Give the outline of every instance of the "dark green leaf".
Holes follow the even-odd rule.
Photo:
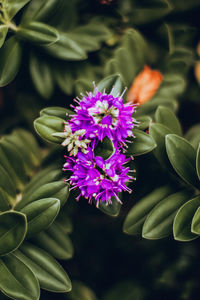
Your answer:
[[[166,150],[165,141],[165,136],[170,133],[172,133],[170,129],[161,124],[153,123],[155,124],[151,124],[149,131],[150,134],[156,142],[157,146],[154,150],[154,154],[160,163],[162,167],[163,167],[171,171],[173,170],[169,161]]]
[[[192,145],[195,149],[197,149],[200,142],[200,124],[198,124],[192,127],[186,132],[185,137]]]
[[[109,158],[115,151],[115,150],[114,146],[112,142],[109,138],[105,137],[101,143],[100,141],[94,151],[95,155],[96,156],[100,156],[105,160]]]
[[[5,169],[0,165],[0,185],[2,189],[6,192],[11,199],[14,198],[15,198],[16,194],[16,188],[12,180],[9,176],[9,175]]]
[[[6,193],[0,186],[0,212],[9,210],[10,208],[10,204]]]
[[[43,138],[49,142],[58,143],[60,144],[61,143],[63,139],[58,137],[53,136],[52,134],[58,132],[62,132],[64,129],[64,120],[60,118],[52,116],[43,115],[34,121],[34,126],[37,133]]]
[[[197,174],[200,181],[200,142],[199,145],[197,152],[196,161],[196,166]]]
[[[8,14],[9,19],[11,19],[16,15],[18,11],[22,9],[30,0],[4,0],[4,6],[6,10],[7,16]]]
[[[46,99],[48,99],[52,96],[54,89],[54,87],[53,74],[52,74],[48,64],[43,60],[39,59],[32,53],[29,60],[30,64],[29,65],[31,76],[36,89],[41,96]]]
[[[11,37],[5,42],[3,46],[0,50],[0,87],[2,87],[10,83],[15,77],[18,72],[20,66],[21,58],[21,49],[20,45],[18,41],[15,37]]]
[[[113,203],[108,205],[104,202],[100,202],[99,207],[99,208],[102,212],[107,214],[113,217],[117,217],[119,215],[121,207],[121,205],[115,198],[111,198],[112,202]]]
[[[193,199],[187,202],[182,206],[181,206],[176,215],[174,220],[173,229],[174,238],[177,240],[182,241],[190,241],[198,237],[196,234],[191,232],[191,228],[192,222],[195,229],[195,226],[199,226],[199,220],[195,219],[193,219],[193,217],[196,211],[200,205],[200,196],[198,196]]]
[[[131,235],[140,234],[142,230],[142,227],[147,216],[154,206],[164,198],[168,196],[172,191],[172,189],[168,186],[164,186],[159,188],[158,188],[138,201],[131,209],[126,217],[123,227],[123,231],[126,233]]]
[[[26,217],[24,214],[17,212],[12,211],[8,211],[0,214],[0,255],[4,255],[17,249],[22,242],[24,240],[27,229],[27,224]]]
[[[38,280],[40,284],[41,288],[51,291],[56,292],[69,292],[71,289],[71,282],[68,276],[64,270],[57,262],[53,257],[43,250],[29,243],[24,243],[14,254],[25,264],[30,268]]]
[[[86,53],[74,40],[69,37],[67,33],[60,33],[60,38],[58,42],[56,43],[47,47],[45,47],[45,50],[51,55],[59,59],[66,60],[70,60],[74,61],[79,60],[83,60],[87,58],[87,54]]]
[[[155,117],[155,121],[162,124],[163,125],[170,129],[172,133],[174,133],[178,135],[182,135],[182,132],[180,124],[174,113],[169,109],[167,107],[159,106],[157,110],[156,109]]]
[[[150,125],[152,121],[151,117],[147,116],[140,116],[142,117],[137,117],[136,120],[139,124],[137,125],[139,125],[138,128],[139,130],[143,130],[147,129]]]
[[[40,45],[50,45],[56,43],[59,39],[59,35],[56,29],[44,23],[33,21],[32,22],[19,26],[16,34],[24,39]]]
[[[199,235],[200,235],[200,206],[199,204],[198,207],[194,215],[192,220],[191,229],[192,233]],[[199,200],[200,196],[197,197]],[[197,199],[198,205],[199,203],[199,202]]]
[[[15,209],[20,210],[18,209],[22,209],[26,205],[34,201],[44,198],[57,198],[60,200],[61,204],[64,204],[68,198],[69,194],[69,184],[68,184],[62,180],[63,181],[58,181],[47,183],[37,188],[32,194],[30,193],[25,194],[21,201],[16,205]]]
[[[63,107],[49,107],[42,109],[40,112],[40,116],[45,116],[43,115],[52,116],[58,117],[65,120],[65,119],[67,120],[69,118],[68,115],[71,115],[75,113],[69,109],[67,109]]]
[[[7,296],[17,300],[38,300],[40,295],[40,290],[38,282],[35,276],[31,270],[20,260],[13,254],[9,254],[0,259],[0,270],[1,268],[0,277],[0,290]]]
[[[180,177],[188,183],[198,188],[200,188],[200,184],[196,171],[196,154],[194,149],[190,143],[186,140],[174,134],[170,134],[166,136],[166,147],[168,156],[171,163],[176,172],[178,173]]]
[[[55,222],[44,232],[39,233],[38,235],[34,237],[34,240],[39,246],[58,259],[70,259],[73,255],[73,246],[68,236],[59,225]]]
[[[143,228],[142,234],[144,238],[149,239],[160,239],[165,237],[171,234],[172,232],[173,221],[176,214],[179,208],[189,199],[190,199],[190,194],[186,191],[182,191],[177,193],[176,193],[169,196],[158,203],[149,214],[146,219]]]
[[[113,75],[105,78],[98,83],[96,87],[98,91],[100,91],[102,94],[104,91],[108,94],[112,94],[115,97],[117,97],[121,95],[123,93],[124,89],[124,84],[122,80],[120,75]]]
[[[45,199],[41,199],[29,204],[22,209],[21,212],[26,215],[28,224],[27,237],[29,237],[44,230],[49,227],[56,217],[60,209],[60,203],[59,199],[53,198],[43,198]]]
[[[134,138],[130,138],[131,143],[129,144],[128,142],[128,147],[126,153],[126,155],[133,156],[137,156],[145,154],[150,152],[154,149],[156,148],[156,144],[152,137],[148,134],[142,131],[137,129],[133,129]]]
[[[4,25],[0,25],[0,49],[4,43],[8,30],[8,26]]]

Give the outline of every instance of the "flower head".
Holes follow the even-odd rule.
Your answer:
[[[79,99],[78,106],[74,107],[76,114],[72,116],[71,120],[69,122],[72,132],[76,132],[78,130],[86,130],[85,137],[90,140],[97,141],[102,141],[105,136],[112,140],[115,145],[118,146],[126,141],[127,137],[132,136],[132,129],[134,126],[134,120],[132,117],[134,110],[134,105],[127,104],[123,104],[122,96],[115,97],[110,94],[102,93],[95,89],[95,93],[90,92],[87,96],[83,96],[81,100]]]
[[[133,82],[133,83],[128,93],[127,97],[127,101],[130,103],[135,103],[142,104],[146,102],[152,98],[161,84],[163,77],[161,73],[159,71],[150,69],[150,67],[146,66],[145,66],[142,72],[139,73]]]
[[[77,198],[78,201],[81,196],[89,200],[89,203],[92,203],[92,199],[95,199],[97,207],[100,201],[105,202],[108,204],[112,204],[112,197],[116,198],[118,202],[122,203],[121,202],[118,196],[119,192],[125,191],[132,192],[126,185],[132,178],[129,174],[129,168],[124,166],[131,159],[127,159],[124,154],[121,154],[119,150],[116,150],[114,154],[109,158],[105,160],[99,156],[95,156],[93,150],[90,146],[87,153],[78,152],[77,157],[66,157],[66,162],[64,165],[64,170],[72,170],[72,175],[70,178],[70,182],[73,187],[74,188],[78,187],[80,191],[80,194]]]

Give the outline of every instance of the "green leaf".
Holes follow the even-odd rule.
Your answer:
[[[114,146],[112,142],[109,138],[105,137],[101,143],[100,141],[94,151],[95,155],[95,156],[99,156],[103,158],[105,160],[107,159],[114,154],[115,150]]]
[[[8,30],[8,26],[6,25],[0,25],[0,49],[4,43]]]
[[[186,140],[174,134],[170,134],[166,136],[166,147],[168,156],[171,163],[176,172],[178,173],[180,177],[188,183],[198,188],[200,188],[200,184],[196,171],[196,154],[194,149],[190,143]]]
[[[81,282],[77,281],[73,281],[72,284],[73,288],[71,292],[68,295],[68,299],[71,300],[80,300],[78,299],[85,300],[97,300],[97,299],[94,293],[91,289]]]
[[[35,87],[38,92],[43,98],[47,99],[51,98],[52,95],[54,91],[54,85],[53,74],[52,74],[48,64],[43,60],[37,58],[37,56],[32,53],[30,57],[29,64],[30,73]]]
[[[196,211],[200,205],[200,196],[198,196],[193,199],[187,202],[182,206],[181,206],[176,215],[174,221],[173,228],[173,232],[175,240],[182,241],[190,241],[195,239],[199,236],[196,234],[191,232],[191,225],[194,226],[194,230],[195,226],[199,227],[199,220],[193,218]],[[198,215],[197,213],[196,218]]]
[[[8,199],[7,196],[6,192],[0,187],[0,212],[9,210],[10,208],[10,204]]]
[[[4,0],[4,6],[6,10],[7,16],[8,14],[9,19],[12,19],[18,12],[20,10],[31,0]]]
[[[58,181],[47,183],[37,188],[33,193],[29,193],[25,194],[23,198],[21,200],[15,207],[16,210],[22,209],[26,205],[34,201],[44,198],[58,198],[63,206],[64,202],[65,203],[68,198],[69,194],[69,184],[68,184],[62,180],[63,181]]]
[[[1,150],[5,157],[6,155],[7,160],[1,156],[1,161],[3,161],[3,167],[8,171],[10,178],[12,178],[18,188],[21,189],[23,186],[28,180],[24,162],[23,160],[23,156],[21,154],[18,149],[8,142],[3,138],[2,138],[0,142],[0,148]],[[6,167],[6,160],[9,164],[10,165]]]
[[[0,184],[1,188],[12,198],[15,198],[16,194],[16,188],[12,180],[9,176],[9,175],[5,169],[1,166],[1,163],[0,166]]]
[[[112,75],[105,78],[98,83],[96,87],[99,92],[103,93],[104,91],[108,94],[112,94],[114,96],[112,97],[117,97],[121,95],[123,93],[124,89],[124,84],[122,80],[120,75]]]
[[[113,217],[117,217],[119,215],[121,207],[121,205],[115,198],[111,198],[112,202],[112,204],[108,205],[104,202],[100,202],[99,206],[98,208],[104,213],[108,215]]]
[[[147,239],[160,239],[165,237],[171,234],[172,232],[173,221],[176,214],[179,208],[189,199],[190,195],[187,191],[182,191],[177,193],[176,193],[169,196],[158,203],[149,214],[146,219],[143,227],[142,236]]]
[[[193,217],[192,222],[191,228],[191,232],[195,234],[200,235],[200,205],[199,205]],[[200,197],[199,195],[198,198]]]
[[[73,246],[67,234],[63,231],[62,227],[58,224],[57,225],[56,220],[47,230],[38,234],[38,235],[33,238],[34,242],[53,256],[58,259],[64,259],[62,260],[70,259],[73,255]]]
[[[199,142],[199,146],[197,150],[196,162],[196,166],[197,174],[200,181],[200,144]]]
[[[170,129],[161,124],[157,123],[151,124],[149,132],[149,133],[153,138],[155,141],[157,145],[157,146],[154,150],[154,154],[155,156],[158,160],[162,167],[163,167],[170,171],[173,171],[173,168],[172,168],[167,155],[165,143],[165,136],[171,133],[172,133]]]
[[[87,58],[87,54],[86,53],[74,40],[69,37],[67,33],[60,33],[60,37],[58,41],[54,44],[47,47],[45,47],[45,50],[51,55],[59,59],[66,60],[74,61],[79,60],[83,60]]]
[[[138,128],[139,130],[143,130],[147,129],[150,125],[152,121],[152,118],[148,116],[140,116],[142,117],[137,117],[136,121],[138,122]]]
[[[24,214],[17,212],[12,211],[8,211],[0,214],[0,255],[4,255],[17,249],[22,242],[24,240],[27,229],[27,224],[26,217]]]
[[[133,129],[134,138],[131,138],[129,139],[131,142],[128,146],[126,153],[126,155],[133,156],[137,156],[145,154],[150,152],[154,149],[155,149],[157,145],[156,144],[152,137],[148,134],[142,131],[137,129]]]
[[[35,276],[31,270],[20,260],[13,254],[9,254],[0,259],[0,270],[1,268],[0,277],[0,290],[7,296],[17,300],[38,300],[40,295],[40,290],[38,282]]]
[[[21,212],[26,215],[28,224],[27,237],[29,237],[44,230],[50,226],[56,217],[60,209],[60,203],[59,199],[53,198],[43,198],[45,199],[41,199],[29,204],[22,209]]]
[[[156,109],[155,117],[155,121],[162,124],[163,125],[170,129],[172,133],[174,133],[178,135],[182,135],[182,132],[180,124],[174,113],[169,109],[167,107],[159,106],[157,110]]]
[[[69,292],[71,289],[71,282],[68,276],[64,270],[53,257],[43,250],[29,243],[24,243],[14,254],[26,265],[30,268],[38,280],[41,287],[46,290],[54,292]]]
[[[50,45],[56,43],[59,39],[59,35],[56,29],[44,23],[33,21],[27,24],[21,25],[20,25],[17,30],[16,34],[24,39],[39,45]]]
[[[49,142],[58,143],[60,144],[62,141],[62,139],[58,137],[53,136],[52,134],[58,132],[62,132],[64,129],[64,120],[60,118],[52,116],[43,115],[34,121],[34,126],[37,133],[43,138]]]
[[[45,116],[43,115],[52,116],[59,117],[59,118],[68,120],[68,115],[71,115],[75,113],[69,109],[67,109],[63,107],[48,107],[43,109],[40,112],[40,116]]]
[[[15,37],[11,37],[5,42],[3,46],[0,50],[0,87],[2,87],[10,83],[15,77],[18,72],[20,66],[21,58],[21,49],[20,45],[18,41]]]
[[[195,149],[197,149],[199,145],[200,141],[200,124],[198,124],[192,127],[186,132],[185,137],[192,145]]]
[[[71,68],[70,70],[70,66],[66,65],[66,61],[64,65],[62,61],[62,66],[56,65],[53,70],[54,77],[56,82],[59,87],[65,94],[70,95],[73,93],[74,89],[74,73],[73,75]]]
[[[60,180],[62,176],[62,172],[57,166],[53,165],[52,165],[39,171],[36,175],[32,177],[31,181],[26,185],[24,192],[24,197],[26,197],[32,195],[38,188],[47,183],[48,183]]]
[[[161,201],[162,199],[167,197],[172,191],[172,189],[168,186],[163,186],[152,191],[152,192],[141,199],[133,206],[126,217],[123,227],[123,231],[126,233],[131,235],[140,234],[142,230],[142,227],[149,213],[157,203]]]

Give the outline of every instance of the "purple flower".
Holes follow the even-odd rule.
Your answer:
[[[102,141],[105,136],[111,139],[116,147],[121,147],[126,141],[127,137],[133,136],[132,131],[134,126],[134,122],[137,123],[132,117],[132,115],[135,109],[135,105],[131,104],[123,104],[122,96],[115,97],[110,94],[103,93],[99,92],[96,87],[95,91],[95,95],[91,92],[76,101],[80,105],[73,107],[76,113],[76,114],[72,116],[71,120],[69,121],[69,125],[74,133],[79,130],[86,130],[85,138],[92,141],[92,145],[96,145],[98,141]]]
[[[95,157],[93,149],[89,146],[86,154],[80,151],[78,152],[77,156],[71,157],[65,156],[66,162],[64,165],[64,170],[69,170],[73,172],[70,178],[70,183],[73,187],[71,188],[79,188],[80,192],[79,196],[77,198],[78,201],[81,196],[89,200],[90,204],[94,198],[98,207],[100,201],[105,202],[108,204],[112,204],[112,197],[116,198],[118,202],[122,203],[121,202],[117,194],[123,191],[127,191],[131,194],[131,190],[126,185],[132,178],[129,174],[129,168],[124,166],[131,158],[127,159],[124,154],[121,154],[118,148],[113,155],[109,158],[105,160],[102,157],[98,156]]]

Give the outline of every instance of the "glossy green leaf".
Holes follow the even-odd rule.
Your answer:
[[[8,26],[4,25],[0,25],[0,49],[4,43],[8,30]]]
[[[157,123],[151,124],[149,132],[149,133],[153,138],[155,141],[157,145],[157,146],[154,150],[154,154],[160,163],[162,167],[163,167],[171,171],[174,169],[172,168],[167,155],[165,143],[165,136],[168,134],[172,133],[170,129],[161,124]]]
[[[58,41],[54,44],[47,47],[45,47],[45,50],[51,55],[59,59],[66,60],[70,60],[74,61],[79,60],[83,60],[87,58],[87,54],[86,53],[74,40],[69,37],[67,33],[60,33],[60,36],[59,41]]]
[[[17,31],[17,35],[28,41],[41,45],[50,45],[56,43],[59,39],[59,35],[56,29],[44,23],[33,21],[30,22],[30,23],[19,26]]]
[[[30,73],[35,87],[38,92],[43,98],[48,99],[51,97],[54,91],[54,84],[53,75],[47,63],[43,60],[37,58],[37,56],[32,53],[30,57],[29,64]]]
[[[199,205],[194,215],[193,216],[191,227],[191,232],[195,234],[200,235],[200,205]],[[200,196],[196,197],[199,198],[200,198]],[[200,202],[198,201],[197,201],[198,203]]]
[[[120,75],[113,75],[105,78],[98,83],[96,87],[98,91],[100,91],[102,94],[104,91],[108,94],[112,94],[115,98],[116,97],[120,96],[123,92],[125,87]]]
[[[34,201],[44,198],[55,198],[59,199],[62,205],[65,203],[68,198],[69,194],[69,184],[68,184],[62,180],[63,181],[58,181],[47,183],[39,187],[31,194],[32,193],[25,194],[21,201],[14,207],[18,210],[21,209],[26,205]]]
[[[38,282],[35,276],[31,270],[20,260],[13,254],[10,254],[5,256],[0,259],[0,290],[7,296],[17,300],[39,300],[40,294],[40,290]]]
[[[108,215],[113,217],[117,217],[119,215],[121,207],[121,205],[115,198],[111,198],[112,202],[113,203],[108,205],[104,202],[103,204],[101,201],[98,208],[104,213]]]
[[[156,144],[152,137],[148,134],[142,131],[137,129],[133,129],[134,138],[130,138],[131,143],[128,143],[128,147],[126,153],[126,155],[131,156],[137,156],[145,154],[150,152],[154,149],[156,148]]]
[[[171,234],[172,233],[173,221],[176,214],[178,210],[184,203],[190,199],[190,194],[186,191],[182,191],[177,193],[176,193],[169,196],[158,203],[149,214],[146,219],[143,228],[142,232],[142,236],[147,239],[160,239],[165,237]]]
[[[197,150],[196,162],[196,166],[197,174],[200,181],[200,144],[199,142],[199,146]]]
[[[147,216],[156,204],[162,200],[162,199],[167,197],[172,191],[172,189],[168,186],[163,186],[152,191],[152,192],[141,199],[135,204],[129,212],[124,222],[123,229],[124,232],[131,235],[140,234],[142,230],[142,227],[144,223]]]
[[[71,289],[71,282],[68,276],[64,270],[53,257],[43,250],[29,243],[24,243],[14,254],[25,264],[30,268],[38,280],[40,284],[41,288],[54,292],[69,292]]]
[[[62,132],[64,129],[64,120],[60,118],[52,116],[43,115],[34,121],[34,126],[37,133],[43,138],[49,142],[58,143],[60,144],[62,141],[62,139],[58,137],[53,136],[52,134],[58,132]]]
[[[24,240],[27,229],[27,222],[26,217],[24,214],[17,212],[12,211],[8,211],[6,212],[0,213],[0,255],[4,255],[17,249],[22,242]]]
[[[18,188],[21,189],[23,186],[28,180],[28,179],[23,158],[23,157],[19,151],[19,150],[7,141],[6,140],[5,138],[2,138],[0,142],[0,147],[2,151],[6,157],[8,162],[9,162],[10,166],[7,166],[7,170],[10,176],[10,178],[12,178]],[[6,161],[4,158],[3,165],[5,169]],[[12,173],[14,172],[15,174]]]
[[[15,198],[16,194],[16,188],[12,180],[9,176],[9,175],[5,169],[1,166],[1,163],[0,165],[0,186],[11,198]]]
[[[198,188],[200,188],[200,184],[196,171],[196,154],[194,149],[190,143],[186,140],[174,134],[170,134],[166,136],[166,147],[168,156],[171,163],[176,172],[178,173],[180,177],[188,183]]]
[[[65,210],[61,210],[57,218],[56,217],[56,222],[61,228],[62,226],[62,230],[67,234],[68,234],[72,233],[73,229],[73,225],[71,220],[66,214]]]
[[[7,195],[7,194],[0,186],[0,212],[9,210],[10,209],[10,205]]]
[[[4,44],[0,50],[0,87],[2,87],[10,83],[15,77],[18,72],[20,66],[21,58],[21,47],[18,41],[15,37],[10,37]]]
[[[34,242],[53,256],[58,259],[64,259],[62,260],[70,259],[73,255],[73,246],[67,234],[63,231],[62,227],[58,224],[57,225],[56,221],[45,231],[40,233],[36,236],[34,236]]]
[[[115,151],[114,146],[111,140],[106,137],[105,137],[101,143],[100,141],[94,151],[95,155],[96,156],[100,156],[105,160],[109,158]]]
[[[85,300],[97,300],[96,296],[92,290],[87,286],[81,282],[77,281],[73,281],[72,284],[73,287],[71,292],[68,295],[68,299],[71,300],[80,300],[78,299]]]
[[[31,203],[24,207],[21,211],[22,213],[26,215],[28,224],[27,237],[33,236],[33,235],[42,231],[49,227],[56,217],[60,209],[60,200],[55,198],[44,198]]]
[[[174,237],[176,240],[183,241],[190,241],[198,237],[198,235],[194,233],[191,232],[191,225],[199,227],[200,223],[199,224],[199,220],[193,218],[196,211],[200,206],[200,196],[198,196],[193,199],[185,203],[178,211],[175,217],[173,225],[173,231]]]
[[[6,8],[6,12],[10,20],[11,19],[18,13],[19,9],[20,10],[31,0],[4,0],[4,5],[3,3],[5,10]]]
[[[142,117],[137,117],[136,120],[138,123],[138,128],[139,130],[143,130],[147,129],[150,125],[152,121],[152,118],[148,116],[140,116]]]
[[[195,149],[197,149],[199,145],[200,141],[200,124],[198,124],[192,127],[186,132],[185,137],[192,145]]]
[[[172,133],[174,133],[178,135],[182,135],[182,132],[180,124],[177,118],[173,112],[169,109],[167,107],[159,106],[157,110],[156,109],[155,117],[155,121],[165,126],[170,129]]]
[[[55,116],[61,118],[65,120],[65,119],[67,120],[69,118],[68,115],[71,115],[75,113],[69,109],[62,107],[48,107],[46,108],[45,108],[40,111],[40,115],[43,116],[45,115],[50,116]]]
[[[62,170],[61,170],[54,165],[52,165],[40,170],[36,175],[32,177],[31,181],[26,185],[24,192],[24,196],[26,197],[32,195],[38,188],[47,183],[58,181],[62,176]]]

